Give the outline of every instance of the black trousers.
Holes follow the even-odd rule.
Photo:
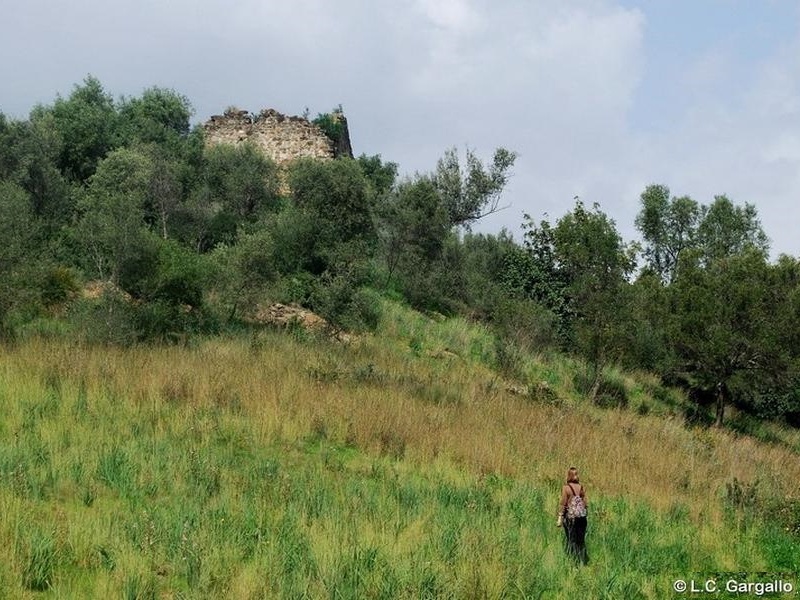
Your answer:
[[[567,554],[581,564],[588,564],[588,557],[585,542],[585,538],[587,527],[587,517],[581,517],[573,519],[564,518],[563,523],[563,527],[565,534],[565,546]]]

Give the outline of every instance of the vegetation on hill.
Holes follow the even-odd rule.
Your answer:
[[[753,205],[738,206],[722,195],[706,206],[688,197],[674,198],[663,184],[646,188],[636,221],[644,243],[626,243],[601,208],[577,201],[571,211],[554,222],[524,219],[521,244],[504,231],[497,235],[472,234],[469,227],[487,213],[497,210],[516,155],[500,147],[486,165],[469,149],[463,159],[449,149],[431,172],[397,180],[397,165],[375,156],[321,163],[299,159],[283,174],[253,146],[205,147],[201,128],[190,127],[191,107],[186,98],[171,90],[151,88],[138,97],[113,100],[91,76],[51,105],[35,107],[26,121],[0,117],[0,267],[6,284],[0,292],[0,330],[7,340],[40,319],[58,315],[88,339],[116,343],[184,339],[189,334],[219,331],[235,325],[258,305],[276,301],[308,307],[338,326],[353,330],[374,329],[377,323],[377,295],[400,298],[419,310],[472,317],[490,325],[509,343],[524,350],[556,350],[588,361],[588,398],[601,402],[601,376],[606,365],[648,370],[670,385],[683,387],[697,403],[694,418],[724,423],[726,408],[735,407],[758,417],[782,419],[796,425],[800,416],[800,388],[798,384],[800,264],[788,255],[770,264],[767,241]],[[89,302],[80,299],[79,289],[98,279],[116,291]]]
[[[797,572],[799,549],[797,432],[778,430],[770,444],[718,429],[686,428],[676,398],[663,397],[651,375],[617,376],[631,403],[649,411],[608,411],[585,402],[573,379],[580,366],[542,356],[524,358],[518,366],[543,384],[523,394],[497,375],[498,354],[492,332],[457,318],[437,322],[394,303],[386,303],[378,331],[345,345],[295,329],[291,335],[266,328],[253,334],[199,339],[189,346],[112,348],[33,338],[0,350],[0,400],[5,408],[0,425],[5,441],[0,448],[0,503],[5,511],[0,532],[0,585],[15,598],[46,589],[58,597],[338,597],[347,598],[524,597],[670,598],[672,581],[699,572]],[[590,496],[589,568],[576,570],[563,552],[554,514],[564,466],[579,461]]]
[[[598,205],[576,204],[557,221],[523,219],[524,236],[473,234],[470,226],[498,208],[516,156],[500,147],[486,164],[472,151],[447,150],[430,172],[398,179],[398,166],[375,155],[321,162],[298,159],[283,172],[251,145],[206,147],[186,97],[157,87],[116,101],[91,77],[51,105],[35,107],[25,121],[0,118],[0,417],[1,588],[27,594],[49,589],[59,596],[340,597],[524,597],[581,592],[593,598],[669,597],[671,579],[697,572],[798,571],[800,502],[796,486],[800,445],[800,262],[786,255],[771,263],[755,207],[719,196],[706,206],[657,184],[644,189],[636,222],[643,242],[626,242]],[[554,493],[569,462],[581,463],[591,495],[590,569],[574,572],[562,554],[553,516]],[[336,341],[295,326],[281,332],[252,323],[272,302],[301,305],[357,337]]]

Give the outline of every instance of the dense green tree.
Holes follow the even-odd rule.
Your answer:
[[[630,311],[627,319],[620,324],[622,358],[623,365],[637,369],[644,369],[657,373],[665,373],[672,363],[672,351],[667,335],[670,313],[668,291],[668,286],[659,274],[653,270],[645,269],[631,286],[627,297]]]
[[[516,154],[504,148],[496,148],[491,164],[485,167],[472,150],[467,149],[464,168],[462,168],[456,148],[450,148],[437,163],[437,167],[432,179],[446,211],[451,225],[468,227],[481,218],[498,210],[500,196],[510,176],[510,170],[516,159]]]
[[[562,269],[556,258],[555,240],[553,227],[546,219],[537,224],[525,213],[523,222],[524,238],[524,248],[508,256],[504,275],[506,279],[506,288],[511,295],[533,300],[550,310],[559,317],[563,336],[566,340],[566,329],[571,315],[566,288],[568,284],[567,272]]]
[[[445,240],[451,227],[447,213],[441,202],[435,184],[427,176],[401,182],[380,207],[378,215],[380,223],[380,233],[386,265],[387,285],[399,273],[401,278],[405,280],[422,277],[430,270],[430,265],[441,256]]]
[[[382,162],[380,155],[367,156],[366,154],[362,154],[357,159],[359,165],[370,186],[370,195],[375,199],[379,199],[384,197],[392,190],[395,185],[398,171],[398,165],[393,162]]]
[[[59,154],[63,149],[63,144],[56,130],[53,115],[44,112],[40,117],[31,120],[30,150],[26,153],[21,182],[30,194],[34,211],[51,233],[56,233],[59,229],[72,222],[75,211],[75,189],[79,184],[69,181],[57,167]]]
[[[768,418],[785,417],[796,426],[800,425],[800,260],[782,254],[775,264],[769,265],[766,275],[766,297],[763,303],[768,307],[763,318],[764,326],[759,336],[760,345],[768,350],[768,354],[762,355],[756,369],[748,369],[735,379],[732,388],[733,401],[740,407],[760,417]]]
[[[132,270],[146,269],[149,245],[142,238],[145,227],[145,207],[153,171],[152,160],[146,155],[133,149],[120,149],[111,153],[99,164],[96,172],[91,178],[87,189],[79,200],[80,218],[77,227],[77,234],[86,251],[93,276],[119,283],[125,274]]]
[[[681,252],[686,249],[695,247],[697,243],[697,229],[701,212],[700,206],[693,200],[687,196],[671,199],[669,188],[663,185],[649,185],[641,195],[642,208],[634,221],[645,241],[644,254],[649,267],[666,282],[671,280]]]
[[[553,231],[554,252],[557,266],[567,284],[570,308],[574,315],[576,341],[598,373],[601,366],[612,358],[611,353],[620,349],[614,345],[618,337],[619,324],[627,318],[626,296],[627,278],[635,268],[634,249],[625,245],[613,222],[595,205],[590,212],[578,200],[574,209],[559,220]]]
[[[751,247],[765,253],[768,249],[768,240],[762,229],[754,205],[735,206],[726,196],[716,196],[713,204],[701,206],[687,196],[671,199],[669,188],[663,185],[649,185],[641,195],[641,209],[635,221],[645,243],[644,254],[648,268],[659,274],[666,283],[672,280],[681,252],[695,248],[701,249],[704,262],[709,263],[720,258],[740,253]]]
[[[679,369],[692,386],[713,394],[716,412],[716,425],[722,425],[725,408],[733,399],[733,389],[737,383],[741,392],[742,378],[764,379],[783,370],[785,365],[779,346],[774,343],[775,328],[770,325],[775,307],[769,284],[769,268],[763,254],[754,248],[741,253],[723,257],[706,264],[700,250],[685,254],[681,259],[673,282],[670,287],[671,321],[668,331],[670,342],[675,349]]]
[[[463,249],[463,257],[462,261],[464,272],[463,280],[464,284],[460,300],[472,315],[483,320],[490,320],[495,313],[506,291],[503,285],[503,274],[507,261],[506,256],[514,252],[517,247],[510,233],[504,228],[498,235],[466,233],[460,241],[460,245]]]
[[[748,204],[736,206],[724,195],[717,196],[711,205],[703,207],[701,219],[697,231],[698,246],[703,250],[704,263],[709,264],[716,260],[744,252],[751,249],[766,256],[769,248],[769,241],[761,226],[755,206]]]
[[[118,115],[112,99],[104,90],[100,82],[96,78],[89,76],[84,80],[83,85],[76,86],[67,99],[57,98],[50,111],[54,118],[56,130],[63,140],[58,164],[63,174],[74,181],[84,182],[93,174],[97,165],[117,144]]]
[[[261,213],[277,210],[279,199],[279,179],[276,165],[254,146],[250,144],[230,145],[219,144],[207,149],[205,156],[204,178],[209,190],[210,200],[219,206],[221,210],[243,220],[256,220]]]
[[[332,161],[318,161],[300,158],[291,165],[288,178],[294,203],[313,223],[316,233],[314,245],[316,258],[315,275],[330,269],[349,269],[352,264],[366,259],[372,254],[377,239],[369,197],[367,181],[357,160],[343,158]]]
[[[22,124],[18,121],[10,120],[0,111],[0,180],[10,179],[12,175],[17,169],[18,160],[17,141]]]
[[[69,221],[72,214],[72,205],[70,188],[57,166],[63,144],[60,136],[56,130],[52,113],[42,109],[32,111],[31,119],[9,123],[0,133],[0,146],[5,149],[0,156],[0,177],[18,183],[28,192],[33,213],[52,233]]]
[[[190,118],[194,112],[188,99],[173,90],[153,87],[144,91],[141,97],[123,99],[119,108],[119,134],[124,144],[129,145],[135,142],[158,144],[167,149],[173,149],[190,133]]]
[[[2,281],[0,288],[0,339],[12,334],[9,318],[14,310],[30,306],[35,302],[36,292],[32,278],[38,258],[35,248],[38,237],[37,227],[30,206],[30,202],[24,189],[12,182],[0,181],[0,253],[0,277]]]
[[[221,244],[234,244],[240,220],[234,215],[224,211],[219,203],[214,201],[210,190],[207,185],[202,184],[187,193],[178,205],[174,207],[174,212],[169,220],[169,235],[180,241],[197,252],[204,253],[209,251]]]
[[[592,210],[587,210],[581,201],[577,200],[574,209],[565,215],[552,227],[545,221],[538,226],[528,223],[526,238],[537,268],[531,274],[542,279],[531,284],[531,289],[544,291],[550,294],[563,294],[570,345],[589,360],[593,373],[590,395],[593,400],[598,389],[602,367],[611,360],[620,358],[622,353],[620,332],[629,315],[629,286],[627,279],[635,266],[635,248],[624,243],[613,221],[595,205]]]
[[[144,208],[145,208],[145,220],[165,239],[170,238],[170,231],[173,221],[180,210],[184,195],[184,190],[182,173],[186,165],[177,159],[170,159],[157,152],[151,152],[151,168]]]

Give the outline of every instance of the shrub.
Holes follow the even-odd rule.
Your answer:
[[[62,266],[57,266],[47,271],[44,275],[42,283],[41,296],[42,303],[46,306],[52,306],[62,302],[74,296],[79,290],[79,286],[76,273],[72,269]]]
[[[608,408],[625,407],[628,403],[627,391],[624,380],[618,375],[604,372],[601,377],[600,386],[597,393],[596,404],[601,407]]]
[[[122,346],[129,346],[137,341],[138,337],[135,319],[135,308],[131,301],[120,290],[108,289],[96,300],[82,300],[72,305],[68,316],[74,324],[78,336],[92,343]]]
[[[351,331],[374,330],[378,325],[381,313],[379,296],[373,291],[362,288],[356,288],[351,280],[343,275],[332,276],[327,273],[313,281],[308,301],[309,306],[333,325]]]
[[[319,113],[317,117],[312,122],[318,126],[328,138],[336,144],[338,144],[344,133],[343,122],[339,116],[342,112],[341,104],[330,113]]]
[[[577,370],[573,376],[573,383],[577,391],[585,396],[594,393],[594,403],[601,408],[619,408],[627,406],[628,400],[627,390],[623,378],[605,369],[598,374],[588,366]]]
[[[498,303],[492,316],[496,328],[503,337],[512,340],[516,345],[529,351],[535,351],[543,349],[556,347],[558,343],[558,318],[554,313],[536,302],[529,300],[504,299]]]
[[[509,377],[520,378],[521,373],[524,362],[524,356],[516,344],[505,338],[498,336],[495,339],[495,366],[501,373]]]

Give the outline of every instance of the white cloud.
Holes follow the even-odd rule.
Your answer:
[[[417,9],[421,11],[432,23],[443,29],[459,33],[470,33],[478,28],[482,20],[467,0],[417,0],[415,4]]]

